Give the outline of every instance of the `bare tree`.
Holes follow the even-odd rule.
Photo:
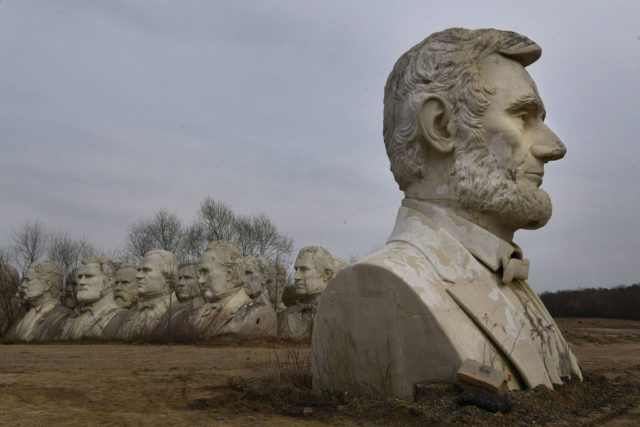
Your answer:
[[[177,255],[181,254],[182,247],[183,225],[179,217],[174,213],[169,212],[162,207],[151,219],[141,219],[130,227],[125,246],[128,253],[132,255],[135,259],[140,260],[146,252],[155,249],[162,249],[173,252]]]
[[[58,264],[61,268],[65,278],[73,269],[79,265],[84,258],[98,254],[98,252],[92,244],[85,237],[76,240],[68,236],[66,232],[50,233],[47,254],[49,260]]]
[[[145,253],[153,249],[155,245],[153,234],[149,220],[142,219],[130,226],[125,245],[126,250],[134,259],[139,260],[143,257]]]
[[[180,219],[174,214],[162,209],[156,213],[152,219],[141,219],[130,227],[125,246],[126,252],[139,261],[145,253],[153,249],[164,249],[175,253],[180,262],[198,260],[209,242],[217,240],[226,240],[236,243],[245,255],[256,254],[263,255],[270,263],[289,264],[293,248],[292,240],[280,233],[274,223],[263,213],[254,216],[236,215],[227,203],[216,201],[208,196],[202,202],[196,218],[190,226],[184,227]]]
[[[198,261],[201,255],[204,251],[208,243],[204,226],[202,222],[203,221],[195,220],[190,226],[185,229],[183,235],[182,254],[184,258],[183,262],[186,261]]]
[[[281,234],[277,229],[275,225],[265,214],[262,213],[252,217],[244,216],[237,216],[234,224],[235,234],[234,239],[245,255],[254,254],[258,254],[264,256],[270,263],[274,264],[287,263],[293,251],[293,244],[291,239]]]
[[[256,242],[255,230],[253,226],[252,218],[244,215],[238,215],[233,223],[234,233],[233,240],[239,247],[242,251],[244,255],[257,254],[256,247],[257,247]]]
[[[171,213],[164,209],[160,209],[155,215],[152,222],[152,228],[155,240],[159,249],[162,249],[176,253],[180,250],[181,241],[183,233],[183,227],[181,219],[174,213]]]
[[[236,217],[228,204],[224,202],[215,201],[211,197],[207,197],[201,202],[200,209],[198,213],[198,218],[204,228],[207,241],[223,240],[232,241],[235,233],[234,224]]]
[[[292,239],[285,236],[280,233],[275,225],[265,214],[261,213],[251,219],[253,232],[251,233],[255,241],[254,248],[254,252],[263,256],[272,263],[278,264],[289,261],[293,251],[293,244]]]
[[[10,326],[21,314],[21,309],[20,302],[17,295],[19,284],[19,276],[17,270],[9,264],[11,256],[9,249],[0,248],[0,335],[3,335]]]
[[[11,238],[13,243],[12,250],[15,260],[23,275],[31,264],[41,259],[46,252],[48,237],[43,225],[37,220],[31,222],[27,221],[19,230],[14,230]]]

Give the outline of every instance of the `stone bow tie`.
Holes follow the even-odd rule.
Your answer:
[[[504,285],[508,285],[514,280],[525,280],[528,278],[529,266],[529,259],[508,258],[502,260],[503,272],[501,281]]]

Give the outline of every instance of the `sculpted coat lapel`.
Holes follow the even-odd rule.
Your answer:
[[[529,337],[529,331],[525,331],[526,320],[520,315],[517,308],[504,295],[499,284],[462,244],[432,220],[416,210],[401,206],[398,216],[398,220],[388,242],[401,241],[416,247],[430,262],[442,278],[452,285],[445,288],[447,292],[475,323],[493,342],[516,368],[527,386],[532,387],[541,383],[551,388],[552,383],[547,372],[543,361],[538,355],[538,350]],[[442,261],[442,247],[447,248],[447,252],[457,254],[462,262],[450,265]],[[440,243],[434,246],[434,242]]]
[[[425,380],[453,380],[460,364],[468,358],[502,369],[512,376],[508,386],[513,389],[560,383],[559,369],[534,340],[531,327],[518,298],[510,287],[502,284],[495,271],[499,269],[501,258],[508,257],[515,251],[514,247],[472,224],[454,221],[441,209],[405,201],[399,211],[395,227],[385,248],[344,269],[328,284],[320,304],[315,322],[313,362],[314,380],[322,378],[347,379],[345,384],[313,384],[320,388],[338,389],[363,388],[402,398],[410,398],[413,384]],[[335,373],[331,376],[321,375],[321,370]],[[466,240],[464,246],[459,239],[463,234]],[[579,375],[577,363],[572,373]]]
[[[52,300],[37,308],[33,307],[26,313],[24,317],[15,322],[7,333],[7,337],[28,341],[46,341],[59,339],[61,334],[64,323],[71,311],[56,300]]]
[[[239,287],[237,292],[227,300],[220,302],[221,306],[216,310],[211,312],[203,322],[201,328],[202,335],[206,338],[211,338],[219,334],[232,333],[242,335],[271,336],[276,334],[277,328],[277,318],[274,309],[260,304],[254,301],[250,298],[242,287]],[[206,307],[203,312],[206,312]]]

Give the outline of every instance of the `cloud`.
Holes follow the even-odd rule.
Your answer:
[[[57,3],[4,2],[0,4],[0,141],[2,152],[0,159],[0,245],[8,244],[10,231],[33,217],[76,236],[85,235],[99,247],[114,248],[123,244],[127,225],[164,207],[189,221],[206,195],[228,202],[240,213],[265,212],[299,247],[321,243],[343,259],[362,254],[383,243],[390,232],[402,196],[391,176],[382,139],[382,94],[387,75],[400,54],[432,32],[449,26],[492,27],[517,30],[543,46],[543,57],[529,68],[548,109],[548,122],[569,147],[567,158],[548,166],[544,184],[554,200],[554,216],[548,226],[534,232],[518,232],[516,239],[532,262],[532,284],[539,290],[635,282],[640,272],[633,254],[638,252],[634,215],[640,204],[636,195],[639,122],[634,118],[639,91],[640,34],[634,21],[640,6],[620,2],[616,7],[578,2],[544,2],[514,11],[510,2],[457,3],[413,2],[224,2],[113,1],[101,3],[71,2]]]

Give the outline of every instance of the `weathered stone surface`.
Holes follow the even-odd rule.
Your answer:
[[[504,372],[487,365],[482,364],[470,359],[466,359],[456,373],[456,376],[458,380],[490,391],[499,394],[504,394],[508,389],[507,383],[509,379],[509,375]]]
[[[198,308],[204,304],[204,296],[198,284],[198,262],[188,262],[180,265],[178,269],[178,279],[175,292],[177,298],[182,305],[195,309]]]
[[[47,261],[33,263],[28,269],[20,285],[20,291],[30,308],[25,315],[11,326],[6,336],[10,339],[17,339],[27,341],[44,341],[58,339],[61,334],[64,323],[70,313],[69,309],[61,304],[58,299],[62,288],[62,272],[56,264]]]
[[[549,195],[540,188],[545,163],[563,157],[567,148],[543,121],[545,111],[534,82],[524,68],[540,56],[541,50],[534,42],[519,34],[490,29],[473,31],[457,28],[432,35],[405,53],[397,62],[385,87],[384,138],[394,176],[405,196],[386,247],[341,270],[327,286],[316,315],[313,338],[313,379],[316,390],[363,390],[411,400],[413,384],[428,380],[452,381],[464,360],[472,359],[510,374],[509,387],[514,389],[562,383],[561,377],[582,377],[578,363],[548,312],[526,281],[529,261],[522,259],[522,251],[511,242],[516,229],[542,227],[552,214]]]
[[[277,329],[277,317],[275,311],[271,307],[263,305],[253,300],[248,296],[243,288],[238,288],[235,293],[218,304],[214,303],[209,305],[205,310],[212,310],[206,315],[206,319],[202,329],[204,337],[209,338],[228,333],[251,336],[275,336]]]
[[[197,282],[198,276],[198,262],[188,262],[180,265],[178,269],[178,279],[175,292],[177,299],[172,300],[169,308],[159,321],[152,334],[155,337],[159,337],[182,339],[194,339],[199,338],[191,323],[191,319],[205,303],[203,294]]]
[[[119,336],[125,339],[134,339],[147,337],[152,333],[162,318],[176,300],[171,291],[175,284],[177,273],[177,264],[175,256],[170,252],[162,250],[154,250],[147,253],[138,268],[136,278],[138,303],[127,319],[122,325]]]
[[[244,288],[246,266],[244,257],[241,250],[233,243],[225,241],[215,241],[210,243],[202,257],[200,264],[198,282],[203,290],[207,302],[193,317],[193,324],[203,338],[210,338],[220,334],[229,333],[235,333],[245,335],[275,335],[277,331],[277,319],[274,309],[270,306],[261,304],[251,299]]]
[[[275,280],[273,268],[263,256],[259,255],[248,255],[245,259],[244,289],[249,297],[260,304],[271,307],[275,309],[270,297],[268,287],[268,282],[274,282]]]
[[[294,266],[295,272],[296,302],[282,311],[278,316],[278,335],[287,338],[302,338],[310,336],[318,303],[327,283],[346,262],[338,258],[334,258],[326,249],[315,246],[309,246],[300,250]]]
[[[100,257],[91,257],[84,260],[75,273],[77,284],[76,298],[79,303],[70,317],[66,320],[61,339],[75,340],[83,338],[115,338],[115,336],[105,336],[104,329],[121,308],[115,302],[113,293],[114,265],[110,260]]]
[[[119,306],[128,309],[134,307],[137,302],[137,287],[136,280],[137,270],[136,266],[128,264],[120,266],[115,275],[114,294],[114,299]]]
[[[282,311],[278,316],[278,336],[285,338],[304,338],[310,336],[313,328],[313,323],[317,309],[317,303],[315,298],[310,300],[310,304],[305,304],[300,302],[289,307]]]

